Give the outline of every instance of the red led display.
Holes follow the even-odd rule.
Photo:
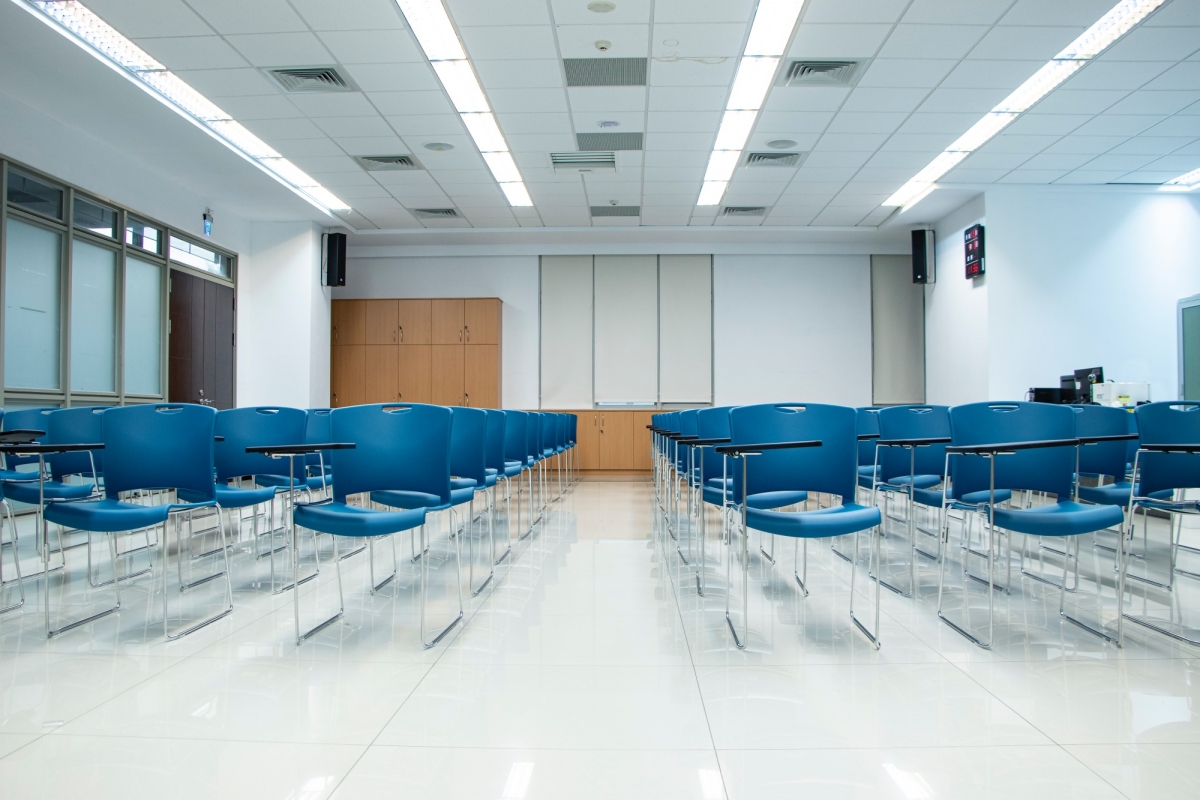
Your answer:
[[[984,227],[977,224],[967,229],[964,234],[965,252],[965,272],[967,278],[973,278],[985,274],[984,237]]]

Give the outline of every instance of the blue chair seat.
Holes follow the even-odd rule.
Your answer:
[[[271,487],[286,490],[289,486],[289,475],[262,474],[258,474],[253,476],[255,484],[260,487]],[[312,480],[303,474],[298,474],[295,478],[295,488],[299,489],[309,487]],[[321,487],[321,479],[319,475],[315,479],[317,488]]]
[[[709,478],[706,484],[719,490],[722,484],[722,478],[716,477],[712,478]],[[733,477],[728,477],[724,479],[725,485],[731,488],[733,487]]]
[[[1114,505],[1084,505],[1070,500],[1028,509],[1016,509],[994,508],[994,524],[1007,530],[1024,534],[1050,536],[1067,536],[1084,534],[1122,524],[1124,517],[1121,507]]]
[[[370,498],[373,502],[393,508],[406,509],[431,508],[440,508],[440,498],[436,495],[415,491],[389,490],[378,490],[370,493]]]
[[[17,482],[37,481],[38,475],[36,470],[23,471],[19,470],[0,470],[0,481],[8,482],[12,481]]]
[[[877,473],[877,467],[874,465],[863,465],[857,467],[858,476],[874,477]]]
[[[882,488],[890,487],[905,488],[911,483],[918,489],[928,489],[937,486],[942,480],[940,476],[936,475],[920,475],[912,476],[904,475],[902,476],[896,476],[887,481]]]
[[[1104,505],[1112,505],[1124,507],[1129,503],[1131,485],[1128,481],[1100,486],[1078,486],[1078,493],[1079,498],[1093,504]],[[1152,499],[1163,500],[1171,500],[1173,495],[1173,490],[1162,490],[1151,495]],[[1137,486],[1135,494],[1139,496],[1141,487]]]
[[[380,511],[346,504],[342,502],[335,501],[321,504],[301,504],[296,506],[294,520],[296,524],[314,531],[342,536],[380,536],[412,529],[425,523],[426,511],[424,507],[398,511]]]
[[[469,478],[451,477],[450,482],[452,490],[458,490],[470,488],[475,488],[477,483],[474,479]]]
[[[943,502],[943,489],[928,489],[916,488],[914,492],[914,501],[919,504],[927,506],[940,508]],[[952,503],[956,509],[962,509],[976,506],[987,503],[989,499],[989,491],[966,493],[962,498],[958,498]],[[995,491],[996,504],[1006,502],[1011,499],[1011,490],[1003,489]]]
[[[704,502],[719,506],[726,502],[732,503],[732,491],[728,494],[727,499],[719,485],[715,486],[708,485],[703,488],[703,498]]]
[[[46,501],[67,500],[77,500],[85,498],[93,493],[94,485],[90,482],[82,484],[70,484],[49,480],[42,484],[42,496]],[[37,505],[39,501],[39,490],[37,480],[30,482],[5,482],[3,490],[6,497],[19,502],[33,505]]]
[[[217,484],[216,489],[217,504],[222,508],[244,508],[271,501],[277,490],[273,487],[262,487],[250,489]],[[187,490],[180,490],[176,493],[180,499],[188,503],[202,502],[202,497],[197,493]]]
[[[211,502],[183,504],[142,505],[107,499],[97,501],[75,502],[57,502],[46,505],[44,517],[49,521],[72,528],[97,532],[117,532],[134,530],[159,524],[165,521],[171,511],[212,506]]]
[[[823,538],[843,535],[868,529],[880,525],[881,513],[877,507],[851,503],[835,507],[805,512],[782,512],[749,508],[747,512],[747,526],[767,533],[804,538]]]
[[[504,476],[510,478],[520,475],[524,468],[521,461],[505,460]]]
[[[775,509],[805,502],[808,498],[808,493],[804,491],[776,491],[748,495],[747,504],[749,509]]]

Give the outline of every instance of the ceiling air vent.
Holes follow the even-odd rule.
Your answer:
[[[640,206],[635,206],[606,205],[602,206],[591,206],[590,210],[592,217],[636,217],[640,216]]]
[[[765,214],[765,207],[727,206],[722,209],[722,216],[731,217],[759,217]]]
[[[616,159],[615,152],[577,152],[555,153],[550,154],[552,165],[555,172],[588,172],[596,170],[616,170]]]
[[[643,150],[643,132],[599,132],[597,133],[576,133],[577,146],[580,151],[610,151]]]
[[[378,156],[355,156],[354,160],[367,171],[420,170],[422,166],[410,155],[380,155]]]
[[[791,62],[782,75],[781,84],[788,86],[851,86],[857,78],[862,62],[849,60],[822,61],[798,60]]]
[[[805,154],[797,152],[752,152],[747,155],[745,165],[749,167],[793,167],[797,166]]]
[[[565,58],[563,62],[568,86],[645,86],[647,82],[647,58]]]
[[[459,218],[458,211],[454,208],[426,208],[424,209],[410,209],[410,211],[416,218],[423,219],[452,219]]]
[[[270,77],[286,92],[330,92],[357,91],[357,87],[334,66],[282,68],[265,70],[266,74]]]

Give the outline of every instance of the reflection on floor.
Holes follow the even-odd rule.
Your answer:
[[[534,536],[517,543],[486,590],[468,602],[466,622],[430,651],[421,648],[409,539],[399,540],[400,576],[372,597],[365,552],[343,561],[346,617],[298,649],[294,644],[291,593],[269,591],[269,559],[254,559],[247,541],[233,551],[235,613],[179,642],[163,642],[161,571],[124,583],[122,612],[49,640],[43,634],[40,578],[27,581],[27,607],[0,617],[0,796],[7,798],[462,798],[902,798],[1193,798],[1200,795],[1200,652],[1132,627],[1121,651],[1059,618],[1059,590],[1012,571],[1012,592],[997,594],[996,644],[989,652],[973,646],[936,618],[937,565],[919,560],[917,600],[883,592],[882,650],[874,651],[847,618],[850,566],[821,543],[809,545],[808,598],[802,598],[792,575],[792,541],[774,543],[775,565],[751,555],[749,647],[734,648],[724,620],[726,565],[717,541],[718,517],[710,516],[705,597],[657,519],[649,481],[582,482],[552,506]],[[111,588],[86,586],[83,549],[68,551],[71,581],[53,580],[56,613],[78,614],[109,599]],[[1089,579],[1067,600],[1080,614],[1115,613],[1111,555],[1086,540],[1080,561],[1085,575],[1103,575],[1106,606],[1099,608]],[[315,622],[337,605],[333,569],[326,557],[318,578],[301,587],[304,620]],[[443,619],[453,562],[443,524],[431,549],[435,619]],[[1200,581],[1176,577],[1176,614],[1200,610]],[[907,585],[903,540],[888,536],[886,578]],[[185,610],[203,615],[217,606],[220,581],[190,591]],[[947,571],[948,586],[961,587],[957,528]],[[1139,603],[1159,609],[1166,593],[1138,584]],[[972,582],[973,624],[984,624],[983,586]],[[1061,559],[1030,541],[1030,551],[1043,553],[1051,580]],[[376,569],[390,571],[391,547],[376,547]],[[21,548],[32,571],[31,530],[23,527]],[[476,583],[487,565],[476,541]],[[862,565],[857,586],[870,598]],[[0,605],[16,597],[9,584]]]

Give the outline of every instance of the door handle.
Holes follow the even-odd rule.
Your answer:
[[[466,337],[466,341],[468,344],[470,340],[469,333],[469,326],[465,326]]]
[[[397,333],[394,329],[393,334],[393,342],[396,343],[397,341]]]
[[[460,328],[459,335],[459,343],[463,342],[463,328]]]
[[[338,328],[335,324],[333,327],[333,337],[335,341],[339,339],[339,333]]]
[[[469,393],[464,393],[464,406],[468,406],[469,408]]]
[[[399,342],[403,344],[403,327],[399,325]]]

